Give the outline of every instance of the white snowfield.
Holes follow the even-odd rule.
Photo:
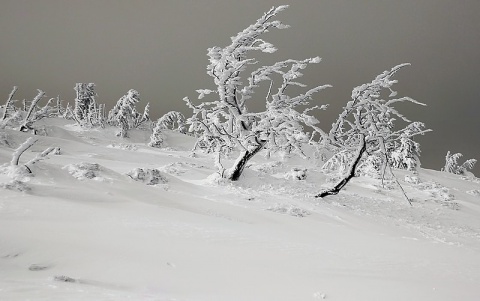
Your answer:
[[[146,146],[150,133],[132,130],[128,139],[115,137],[115,129],[85,131],[62,119],[44,119],[46,136],[38,136],[38,142],[20,157],[20,166],[49,147],[61,147],[60,155],[53,154],[31,166],[33,176],[19,176],[21,181],[13,182],[9,165],[14,150],[31,135],[6,129],[0,147],[0,282],[0,300],[76,300],[277,301],[286,300],[425,301],[480,300],[480,180],[472,176],[466,177],[423,169],[417,175],[404,171],[395,171],[413,205],[409,204],[395,183],[387,181],[383,188],[380,179],[357,177],[339,195],[318,199],[313,197],[330,178],[321,172],[319,162],[292,157],[255,158],[237,183],[227,183],[216,180],[212,157],[205,155],[191,156],[192,138],[178,133],[166,133],[168,148],[160,149]],[[306,168],[306,180],[296,180],[296,173]]]

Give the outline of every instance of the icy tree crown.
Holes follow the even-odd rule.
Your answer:
[[[235,36],[231,38],[231,44],[223,48],[216,46],[208,49],[209,64],[207,66],[207,74],[213,78],[217,90],[205,89],[197,90],[199,99],[203,99],[207,95],[216,93],[216,99],[195,106],[188,98],[184,99],[189,107],[193,110],[194,115],[186,121],[190,124],[190,131],[195,132],[199,137],[197,145],[208,151],[223,153],[229,152],[237,148],[243,150],[245,157],[243,161],[239,159],[244,164],[255,154],[264,148],[268,151],[286,150],[302,154],[301,145],[308,141],[310,137],[304,130],[304,125],[323,134],[315,125],[319,121],[308,113],[318,107],[311,107],[299,113],[295,108],[302,105],[308,106],[313,94],[329,86],[325,85],[313,88],[300,95],[292,97],[287,94],[288,87],[295,86],[306,87],[296,80],[304,74],[300,72],[310,64],[319,63],[321,58],[316,57],[303,60],[288,59],[269,66],[263,66],[246,75],[247,67],[258,63],[256,59],[246,56],[250,51],[259,51],[267,53],[272,53],[276,51],[275,47],[261,38],[263,34],[274,28],[282,29],[288,26],[272,18],[289,6],[281,6],[272,8],[253,24]],[[270,82],[270,86],[266,99],[265,111],[257,113],[249,113],[247,106],[247,101],[252,98],[256,88],[264,81]],[[273,76],[281,78],[275,90],[274,83]],[[246,78],[246,83],[241,81]]]

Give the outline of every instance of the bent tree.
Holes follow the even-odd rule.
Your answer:
[[[187,120],[191,132],[195,132],[198,138],[196,146],[216,154],[215,164],[221,177],[234,181],[238,180],[249,160],[264,149],[270,152],[286,150],[302,154],[301,145],[309,141],[309,134],[304,132],[305,125],[325,135],[315,126],[319,121],[308,113],[315,109],[322,109],[326,107],[308,107],[313,94],[329,86],[325,85],[310,89],[304,93],[293,97],[286,94],[290,86],[306,87],[295,80],[302,76],[301,70],[311,64],[321,62],[318,57],[301,60],[288,59],[269,66],[262,66],[248,74],[248,67],[258,63],[257,59],[246,57],[251,51],[259,51],[271,54],[277,50],[273,45],[263,40],[261,36],[273,28],[281,29],[289,27],[277,20],[271,20],[279,13],[289,6],[278,6],[270,9],[261,18],[231,39],[231,44],[225,47],[213,47],[208,49],[209,62],[206,73],[213,78],[216,90],[204,89],[197,90],[199,100],[211,94],[213,99],[196,105],[186,97],[185,102],[193,111],[193,116]],[[253,98],[254,92],[262,82],[270,82],[268,92],[265,98],[265,111],[255,113],[248,110],[248,104]],[[224,156],[239,149],[239,155],[230,168],[224,168],[222,161]],[[295,109],[300,106],[306,109],[300,112]]]
[[[394,104],[407,101],[419,105],[426,105],[408,97],[396,97],[398,93],[391,88],[397,81],[392,78],[401,68],[410,64],[406,63],[394,67],[377,76],[372,82],[353,88],[351,99],[344,108],[329,132],[328,140],[337,150],[338,155],[347,156],[349,160],[339,160],[334,155],[331,160],[350,166],[333,166],[347,172],[334,187],[325,190],[316,195],[316,197],[323,197],[336,194],[354,177],[362,160],[369,156],[376,156],[382,159],[382,166],[378,167],[384,172],[387,166],[396,164],[391,160],[393,152],[402,147],[401,141],[429,131],[424,129],[424,124],[420,122],[412,122],[394,108]],[[400,119],[407,125],[396,129],[395,122],[396,118]],[[407,159],[419,154],[406,154]],[[389,92],[388,97],[383,98],[384,92]],[[411,151],[417,151],[418,148],[412,148]]]

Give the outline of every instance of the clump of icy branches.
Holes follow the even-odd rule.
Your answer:
[[[19,107],[15,104],[20,101],[14,99],[14,96],[18,89],[18,87],[14,86],[6,101],[5,105],[3,107],[3,112],[0,119],[0,130],[6,127],[15,128],[24,132],[31,132],[36,134],[37,130],[34,126],[34,123],[44,118],[61,116],[63,114],[64,110],[61,105],[61,101],[59,95],[55,98],[50,98],[44,106],[39,106],[40,101],[45,97],[45,92],[39,89],[37,94],[28,105],[25,99],[21,102],[23,104]]]
[[[186,123],[185,125],[186,120],[183,114],[179,112],[175,111],[170,111],[162,116],[156,121],[154,126],[152,135],[150,137],[150,142],[147,144],[152,147],[159,147],[157,148],[163,147],[166,137],[164,134],[164,130],[171,130],[176,131],[183,134],[186,134]]]
[[[12,157],[10,164],[7,168],[7,172],[15,179],[24,175],[28,174],[32,174],[31,166],[42,160],[46,159],[48,155],[53,154],[60,154],[60,148],[56,147],[50,147],[46,149],[42,152],[37,154],[34,158],[21,165],[20,160],[21,156],[37,142],[38,138],[34,137],[30,137],[24,142],[13,152]]]
[[[460,175],[464,175],[468,170],[473,168],[477,161],[476,159],[472,159],[466,160],[463,164],[459,165],[458,161],[463,155],[460,153],[451,154],[449,150],[446,155],[445,162],[446,160],[445,165],[442,169],[442,171],[446,172]]]
[[[196,105],[187,98],[183,99],[193,111],[193,116],[186,121],[190,124],[190,131],[197,133],[198,137],[197,146],[208,152],[216,153],[216,164],[219,174],[225,179],[238,180],[247,162],[260,151],[265,149],[269,152],[284,150],[302,154],[302,146],[311,138],[304,130],[304,125],[315,129],[318,120],[309,114],[315,107],[310,107],[301,112],[297,111],[298,106],[309,106],[312,95],[329,86],[325,85],[313,88],[300,95],[292,97],[287,94],[288,88],[292,86],[306,87],[296,80],[302,76],[301,70],[312,64],[321,62],[318,57],[302,60],[289,59],[269,66],[263,66],[246,75],[248,67],[259,62],[255,59],[247,56],[250,52],[257,51],[272,53],[277,50],[274,46],[259,37],[273,28],[280,29],[289,27],[277,20],[271,20],[280,12],[288,7],[286,5],[272,8],[252,25],[231,38],[232,43],[225,47],[213,47],[208,49],[209,64],[206,73],[213,78],[217,90],[203,89],[197,90],[199,99],[203,99],[206,95],[213,94],[213,100]],[[256,113],[250,112],[247,105],[262,82],[269,82],[270,86],[266,101],[265,111]],[[236,149],[240,149],[240,153],[231,167],[225,168],[222,163],[222,157]],[[280,77],[279,84],[275,85],[273,76]]]

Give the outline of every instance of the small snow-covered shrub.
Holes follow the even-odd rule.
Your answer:
[[[169,129],[184,134],[187,132],[186,125],[186,119],[182,113],[175,111],[170,111],[158,119],[156,123],[156,128],[157,126],[159,131],[160,130]]]
[[[162,124],[159,119],[156,124],[150,137],[150,141],[147,146],[159,148],[165,146],[166,137],[164,133],[163,132],[164,128]]]
[[[410,171],[414,171],[417,167],[419,163],[420,148],[420,144],[409,137],[411,133],[408,129],[407,131],[401,134],[398,140],[391,141],[387,147],[387,154],[390,166],[399,169],[405,169]]]
[[[141,127],[140,126],[144,123],[149,121],[149,104],[146,105],[143,115],[139,113],[136,108],[136,104],[140,101],[140,96],[139,92],[131,88],[127,93],[118,100],[116,105],[112,108],[108,114],[107,123],[113,126],[117,126],[121,130],[117,134],[118,137],[124,138],[128,137],[128,130]]]
[[[438,183],[434,182],[427,182],[425,183],[420,183],[420,184],[416,186],[421,190],[428,192],[430,195],[436,199],[447,201],[453,200],[455,196],[449,193],[449,189]]]
[[[127,173],[128,176],[133,179],[133,180],[142,182],[148,185],[166,184],[168,181],[166,177],[157,169],[140,168],[136,168],[131,171]]]
[[[466,173],[468,169],[472,169],[477,161],[476,159],[470,159],[466,161],[461,165],[458,164],[458,159],[464,156],[460,153],[452,154],[448,150],[446,157],[446,161],[445,165],[442,169],[442,171],[455,174],[462,175],[466,174]]]
[[[82,162],[80,163],[67,165],[67,166],[63,167],[66,168],[71,175],[79,180],[100,178],[99,177],[99,172],[101,169],[99,164],[95,163]]]
[[[304,209],[295,206],[290,204],[277,204],[273,206],[267,209],[267,210],[278,213],[282,214],[289,215],[296,217],[305,217],[311,214],[310,212]]]
[[[460,205],[454,201],[455,197],[453,194],[451,194],[449,189],[438,183],[434,182],[424,182],[426,183],[421,183],[417,185],[417,189],[427,192],[430,197],[433,201],[451,209],[456,210],[460,210]]]
[[[292,168],[289,172],[285,174],[285,179],[290,180],[288,179],[299,180],[305,180],[307,177],[307,173],[306,175],[307,169],[296,168]]]

